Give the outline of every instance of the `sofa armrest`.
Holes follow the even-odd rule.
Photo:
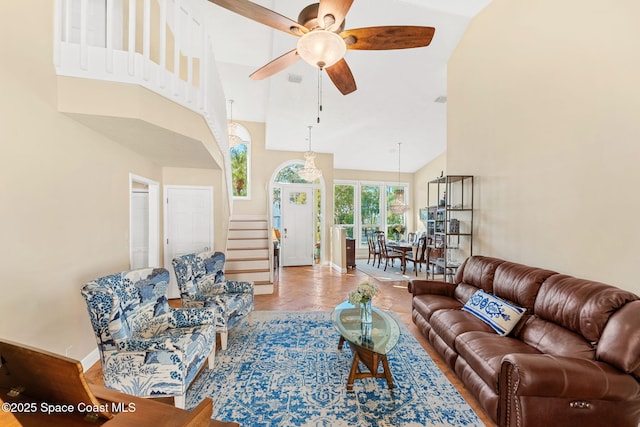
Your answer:
[[[640,385],[632,375],[626,374],[606,363],[585,359],[555,356],[544,354],[509,354],[502,359],[500,379],[500,402],[509,401],[525,396],[584,399],[622,400],[637,398],[640,391]]]
[[[415,296],[423,294],[432,294],[453,297],[456,284],[441,281],[429,280],[413,279],[409,281],[408,288],[409,293],[411,293]]]

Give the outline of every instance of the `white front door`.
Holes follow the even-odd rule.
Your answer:
[[[282,220],[281,243],[281,261],[283,266],[290,266],[313,265],[314,242],[313,235],[313,188],[310,186],[292,186],[284,185],[282,192],[281,210]]]
[[[213,187],[174,186],[165,186],[165,239],[164,264],[166,269],[170,271],[171,279],[168,292],[168,298],[179,298],[179,293],[172,264],[173,258],[185,254],[210,250],[213,246]]]

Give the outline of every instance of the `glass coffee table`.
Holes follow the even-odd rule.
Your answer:
[[[396,345],[399,339],[400,331],[397,321],[388,313],[375,307],[372,308],[372,324],[360,324],[359,308],[346,301],[336,307],[331,314],[333,324],[341,336],[337,349],[341,350],[345,341],[349,344],[353,354],[353,360],[347,384],[347,390],[352,391],[354,379],[367,378],[386,378],[389,389],[393,389],[393,382],[387,359],[387,355]],[[359,362],[363,363],[369,371],[364,373],[359,370]],[[383,368],[382,372],[377,372],[381,361]]]

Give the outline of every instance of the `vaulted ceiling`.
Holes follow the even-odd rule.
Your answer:
[[[491,0],[355,0],[346,17],[345,29],[387,25],[414,25],[435,27],[435,34],[430,46],[420,48],[382,51],[347,51],[345,58],[355,78],[358,90],[345,96],[338,91],[324,72],[319,76],[318,70],[302,61],[264,80],[250,80],[249,75],[270,61],[296,47],[297,37],[260,24],[211,3],[207,4],[206,10],[213,28],[213,46],[226,98],[233,99],[233,119],[266,123],[266,149],[304,152],[308,147],[308,126],[312,126],[312,149],[317,152],[334,154],[334,168],[385,171],[398,171],[397,142],[402,142],[400,163],[403,172],[414,172],[446,150],[447,63],[471,19]],[[310,0],[258,0],[254,2],[296,21],[300,11],[309,4]],[[318,112],[320,91],[322,111]]]

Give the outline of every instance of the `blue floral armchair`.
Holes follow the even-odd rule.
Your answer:
[[[187,254],[173,259],[173,264],[182,302],[184,307],[217,307],[219,315],[216,319],[216,329],[220,336],[222,349],[226,349],[227,345],[228,330],[241,319],[252,311],[254,307],[254,284],[250,282],[225,280],[224,272],[225,256],[222,252],[208,251],[204,252]]]
[[[215,352],[215,319],[218,315],[216,307],[175,309],[169,307],[166,295],[170,272],[162,268],[145,268],[106,276],[85,284],[81,292],[86,301],[90,318],[97,340],[100,353],[105,387],[140,397],[174,397],[175,406],[184,408],[186,391],[208,358],[209,368],[213,367]]]

